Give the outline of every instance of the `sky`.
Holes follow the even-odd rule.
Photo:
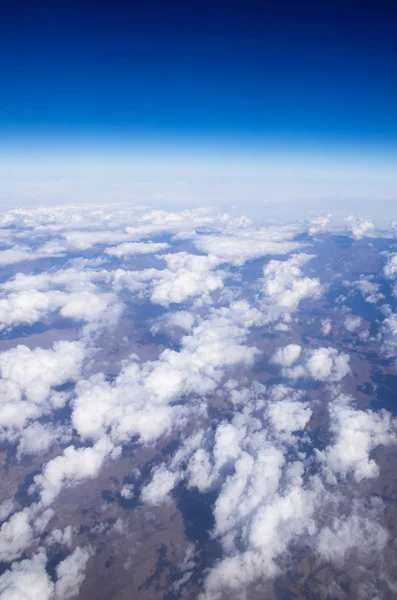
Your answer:
[[[0,123],[0,175],[3,184],[0,199],[2,205],[41,201],[100,200],[134,199],[196,203],[205,201],[262,203],[322,200],[327,203],[390,201],[396,200],[397,116],[397,3],[393,0],[330,2],[195,2],[34,2],[16,0],[4,4],[0,28],[1,76]]]

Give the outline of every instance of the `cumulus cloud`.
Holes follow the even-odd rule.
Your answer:
[[[5,562],[11,562],[20,556],[25,549],[30,546],[34,538],[34,532],[31,524],[32,516],[29,508],[15,513],[8,519],[9,520],[4,522],[0,529],[0,561]]]
[[[214,598],[226,588],[241,589],[261,577],[273,577],[278,573],[277,558],[286,551],[291,540],[306,533],[310,535],[315,531],[313,512],[322,495],[320,482],[314,477],[309,481],[304,480],[304,465],[293,450],[299,446],[298,439],[291,434],[305,428],[311,416],[311,411],[300,393],[281,386],[269,389],[257,384],[250,390],[232,389],[235,405],[243,408],[237,410],[231,423],[221,422],[213,433],[197,433],[187,439],[171,460],[168,467],[162,466],[154,470],[152,480],[143,490],[142,499],[157,503],[168,495],[177,481],[186,478],[188,486],[203,491],[218,489],[218,495],[214,505],[214,528],[212,533],[221,541],[225,557],[210,571],[205,584],[205,597]]]
[[[172,404],[185,394],[204,395],[214,390],[226,373],[227,369],[239,364],[251,365],[258,354],[256,347],[244,345],[246,338],[251,328],[260,325],[262,321],[262,314],[243,300],[219,309],[215,309],[186,335],[181,338],[179,351],[167,349],[162,352],[157,360],[139,364],[135,356],[127,363],[114,381],[109,382],[99,375],[78,383],[72,418],[73,425],[82,438],[97,440],[107,433],[116,444],[125,442],[136,434],[145,442],[153,441],[185,420],[192,405]]]
[[[31,325],[46,318],[49,314],[58,312],[60,316],[78,321],[108,325],[112,324],[118,319],[123,307],[114,294],[108,292],[102,293],[98,291],[92,281],[96,279],[105,279],[109,275],[105,272],[97,273],[90,271],[84,272],[73,268],[53,274],[43,273],[36,275],[27,275],[19,274],[15,277],[1,286],[2,297],[0,299],[0,329],[8,329],[17,325]]]
[[[315,235],[319,233],[323,233],[327,231],[328,226],[331,220],[332,215],[328,214],[324,214],[316,217],[311,217],[313,218],[308,219],[309,233],[311,235]]]
[[[0,577],[0,600],[68,600],[78,596],[80,586],[84,579],[86,565],[93,552],[91,547],[77,547],[71,555],[58,564],[56,570],[57,578],[55,585],[46,572],[47,557],[45,552],[42,548],[30,559],[26,559],[20,562],[13,563],[10,570],[4,572]]]
[[[151,482],[143,488],[141,496],[142,501],[150,505],[158,505],[164,502],[167,498],[169,494],[174,487],[178,477],[176,473],[172,473],[163,466],[161,466],[154,471]]]
[[[40,417],[64,406],[68,399],[67,393],[52,389],[70,381],[74,381],[79,378],[86,353],[85,345],[81,342],[71,342],[61,341],[54,343],[53,349],[45,350],[39,347],[32,350],[25,346],[20,345],[0,354],[0,371],[1,375],[0,386],[0,436],[11,441],[17,440],[29,421],[36,420]],[[35,429],[25,429],[20,453],[29,450],[34,453],[40,452],[40,447],[47,448],[57,431],[47,427],[35,425]],[[41,439],[35,439],[35,433],[42,433]]]
[[[116,246],[107,248],[103,251],[110,256],[114,256],[120,258],[124,258],[135,255],[144,254],[156,253],[166,249],[170,246],[168,243],[140,242],[127,242]]]
[[[94,477],[98,474],[101,467],[106,457],[110,456],[115,449],[113,444],[106,438],[102,438],[91,447],[76,448],[72,446],[67,447],[62,454],[52,459],[45,465],[41,474],[37,475],[34,479],[34,487],[39,490],[41,501],[44,506],[50,505],[58,495],[63,488],[72,486]]]
[[[283,255],[303,248],[303,244],[293,240],[299,232],[295,227],[268,227],[255,229],[251,228],[243,229],[231,232],[227,235],[198,236],[194,241],[196,247],[200,250],[218,257],[219,262],[229,263],[240,266],[249,260],[267,255]]]
[[[301,347],[296,344],[289,344],[289,345],[279,348],[270,361],[283,367],[288,367],[297,361],[300,355],[301,351]]]
[[[299,364],[295,366],[285,367],[281,370],[283,375],[291,379],[296,379],[302,377],[307,377],[319,381],[338,382],[350,372],[349,362],[350,358],[347,354],[340,352],[336,349],[331,347],[325,348],[326,347],[305,351],[303,361]],[[280,355],[284,349],[279,349]],[[296,358],[291,364],[296,362]]]
[[[190,297],[207,295],[218,289],[223,288],[223,279],[228,275],[224,272],[213,270],[219,261],[215,256],[200,256],[188,254],[182,253],[168,254],[163,256],[168,268],[161,272],[161,277],[154,284],[152,288],[151,297],[152,302],[167,306],[171,303],[180,303],[185,301]]]
[[[93,554],[93,549],[88,546],[86,547],[77,547],[68,557],[58,564],[56,569],[57,579],[55,586],[55,592],[56,600],[68,600],[78,596],[80,587],[85,577],[85,570],[87,562]]]
[[[3,573],[0,577],[0,599],[3,600],[53,600],[54,596],[54,584],[50,579],[45,569],[47,561],[45,551],[41,551],[29,559],[24,560],[19,563],[13,564],[11,569]]]
[[[388,445],[397,441],[395,421],[387,411],[383,410],[378,412],[359,410],[354,407],[352,399],[348,396],[340,395],[329,404],[330,424],[330,430],[334,437],[334,442],[326,451],[326,466],[333,472],[343,476],[351,473],[357,482],[379,476],[379,468],[374,459],[370,457],[372,451],[380,445]]]
[[[366,236],[367,236],[373,232],[375,226],[373,222],[366,219],[354,217],[355,216],[351,216],[345,219],[347,226],[348,230],[351,234],[353,238],[357,239],[361,239]]]
[[[261,303],[261,307],[267,316],[268,321],[275,321],[279,319],[287,324],[291,319],[291,313],[297,310],[299,304],[302,300],[319,298],[322,293],[322,287],[318,278],[310,278],[303,275],[302,270],[305,264],[315,256],[304,254],[296,254],[284,261],[276,260],[272,260],[264,267],[263,274]]]
[[[384,298],[384,295],[380,291],[380,285],[372,281],[368,278],[362,278],[353,284],[361,293],[365,301],[371,304],[375,304]]]
[[[332,324],[330,319],[328,318],[326,318],[321,320],[321,331],[322,335],[326,336],[330,334],[332,328]]]
[[[352,315],[348,315],[344,320],[344,326],[347,331],[352,333],[353,332],[357,331],[357,329],[359,329],[361,325],[361,318],[357,316]]]
[[[166,262],[167,268],[163,269],[146,269],[142,271],[126,271],[118,268],[114,275],[114,286],[116,290],[126,286],[131,292],[140,292],[144,290],[149,290],[150,298],[153,303],[168,306],[173,303],[179,304],[199,295],[203,299],[208,298],[212,292],[222,289],[224,285],[223,281],[227,276],[226,272],[214,269],[219,262],[215,256],[195,255],[182,252],[178,253],[168,254],[161,257]]]

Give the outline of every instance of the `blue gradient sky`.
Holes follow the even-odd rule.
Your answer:
[[[200,181],[200,173],[223,180],[239,173],[244,180],[258,178],[257,196],[266,191],[259,181],[281,178],[283,185],[267,189],[270,200],[290,199],[306,197],[329,197],[396,198],[397,116],[397,5],[393,0],[318,2],[168,2],[32,2],[13,0],[3,6],[0,29],[1,74],[0,123],[0,175],[3,181],[1,202],[17,201],[22,180],[26,190],[33,176],[42,182],[68,177],[78,181],[107,175],[109,181],[121,174],[130,181],[162,183],[165,171],[170,184],[178,179]]]

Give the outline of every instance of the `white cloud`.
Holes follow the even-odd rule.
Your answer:
[[[54,585],[47,574],[46,569],[47,558],[44,551],[40,551],[30,559],[24,560],[19,563],[14,563],[11,569],[3,573],[0,577],[0,600],[53,600],[54,594]]]
[[[78,547],[68,557],[58,564],[56,569],[57,579],[55,586],[55,592],[56,600],[68,600],[77,596],[78,596],[80,587],[85,577],[85,573],[86,565],[89,559],[93,554],[93,549],[90,547]]]
[[[283,375],[291,379],[296,379],[302,377],[309,377],[319,381],[337,382],[350,372],[349,362],[350,358],[347,354],[340,352],[334,348],[330,347],[326,348],[320,348],[306,351],[304,355],[303,362],[293,367],[285,367],[281,370]]]
[[[257,348],[243,344],[251,327],[262,324],[262,314],[243,300],[220,309],[215,309],[186,335],[181,338],[179,351],[165,349],[156,361],[149,361],[140,365],[134,356],[125,366],[113,383],[106,382],[103,377],[96,376],[78,385],[72,420],[75,428],[83,438],[98,439],[108,432],[115,443],[123,443],[138,434],[143,442],[153,441],[187,417],[190,406],[172,405],[173,401],[185,394],[203,395],[215,389],[228,368],[241,364],[251,365],[258,353]]]
[[[167,265],[167,269],[161,271],[161,278],[154,282],[152,287],[151,298],[152,302],[167,306],[171,303],[180,303],[185,301],[190,297],[207,295],[219,289],[223,288],[223,279],[228,275],[224,272],[212,270],[219,262],[217,258],[213,256],[200,256],[184,253],[167,254],[162,257],[165,261]]]
[[[272,362],[283,367],[288,367],[297,361],[300,355],[302,349],[300,345],[294,344],[289,344],[289,345],[279,348],[276,352],[271,359],[271,363]]]
[[[46,537],[45,542],[47,546],[58,545],[66,546],[67,548],[71,548],[72,544],[73,538],[76,532],[76,530],[73,526],[69,525],[62,530],[57,528],[52,529],[49,535]]]
[[[54,343],[52,351],[39,348],[32,350],[25,346],[20,345],[0,354],[0,436],[6,437],[11,440],[18,439],[29,421],[35,420],[57,408],[63,407],[68,398],[66,392],[55,392],[52,388],[77,379],[81,373],[81,369],[86,352],[86,348],[82,342],[71,342],[62,341]],[[24,440],[20,451],[30,448],[39,449],[40,444],[51,439],[51,429],[40,427],[41,432],[45,434],[41,440],[34,440],[34,430],[24,432]]]
[[[0,527],[0,562],[11,562],[20,556],[23,551],[29,546],[30,546],[34,538],[34,534],[31,525],[31,514],[28,508],[15,513]]]
[[[351,315],[350,315],[345,318],[344,322],[344,326],[346,330],[350,332],[354,332],[361,327],[361,318],[357,316]]]
[[[380,285],[375,283],[371,281],[367,278],[362,278],[354,283],[355,287],[360,291],[365,301],[371,304],[375,304],[384,298],[384,295],[380,291]]]
[[[163,466],[161,466],[153,472],[151,482],[142,489],[141,496],[142,501],[150,505],[158,505],[166,501],[169,494],[174,487],[178,478],[177,474],[169,471]]]
[[[374,556],[380,556],[388,541],[389,536],[386,530],[375,520],[373,514],[369,517],[353,514],[348,516],[336,517],[331,524],[323,527],[319,533],[316,546],[316,551],[324,560],[333,562],[340,566],[344,565],[349,558],[349,552],[354,551],[372,561]]]
[[[325,450],[326,465],[332,472],[346,477],[351,472],[357,482],[379,476],[379,468],[374,459],[370,457],[371,452],[380,445],[387,445],[397,442],[396,425],[390,414],[384,410],[377,412],[355,409],[352,403],[352,399],[347,396],[341,395],[336,397],[328,406],[331,420],[330,429],[335,441]]]
[[[198,249],[218,257],[220,263],[230,263],[234,265],[241,266],[247,261],[267,255],[283,255],[301,249],[304,245],[293,240],[299,232],[295,227],[268,227],[258,229],[248,228],[230,232],[228,235],[197,236],[194,241],[195,244]]]
[[[116,246],[107,248],[103,251],[110,256],[114,256],[120,258],[125,258],[129,256],[144,254],[156,253],[166,249],[170,246],[166,243],[142,242],[127,242]]]
[[[106,457],[110,456],[114,450],[114,445],[106,438],[102,438],[91,447],[76,448],[72,446],[67,447],[62,454],[50,460],[44,467],[42,473],[36,476],[34,480],[34,487],[40,491],[40,496],[43,507],[51,504],[63,488],[72,486],[94,477],[98,474]]]
[[[321,320],[321,331],[322,335],[326,336],[330,334],[332,327],[331,320],[328,318]]]
[[[373,232],[375,226],[373,222],[366,219],[354,217],[355,216],[351,216],[345,219],[347,227],[353,238],[357,239],[361,239],[366,236],[367,236]]]
[[[268,322],[280,319],[286,323],[290,321],[292,313],[297,310],[299,303],[304,299],[312,299],[319,298],[322,293],[322,288],[318,278],[311,278],[303,276],[302,269],[306,263],[314,257],[313,255],[303,254],[296,254],[284,261],[272,260],[264,267],[263,275],[262,294],[260,305],[266,315]]]
[[[327,231],[329,224],[331,220],[331,214],[324,214],[308,219],[309,231],[309,235],[315,235],[319,233],[323,233]]]

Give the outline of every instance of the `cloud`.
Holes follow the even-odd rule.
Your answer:
[[[72,545],[73,538],[76,532],[76,530],[73,526],[69,525],[62,530],[57,528],[52,529],[49,535],[45,539],[45,543],[47,546],[58,545],[65,546],[70,549]]]
[[[375,226],[373,222],[366,219],[354,217],[355,216],[350,216],[345,219],[347,226],[348,230],[351,234],[353,238],[357,239],[361,239],[366,236],[373,232]]]
[[[166,249],[169,247],[169,243],[139,242],[127,242],[113,247],[105,248],[104,253],[110,256],[114,256],[120,258],[124,258],[135,255],[144,254],[156,253]]]
[[[271,360],[274,363],[283,367],[288,367],[297,361],[300,355],[302,349],[299,345],[295,344],[289,344],[289,345],[279,348],[273,356]]]
[[[161,466],[153,472],[151,482],[143,488],[141,495],[142,501],[150,505],[154,505],[155,506],[165,502],[169,494],[174,487],[178,478],[177,474],[168,471],[164,466]]]
[[[350,372],[349,362],[350,358],[347,354],[340,352],[336,349],[331,347],[324,347],[305,351],[303,359],[297,366],[283,367],[282,372],[283,376],[292,379],[297,379],[303,377],[311,378],[318,381],[338,382]],[[282,355],[284,349],[280,348],[278,352]],[[291,365],[298,360],[296,357],[291,363]]]
[[[237,301],[229,306],[211,310],[189,333],[181,338],[179,351],[167,349],[162,352],[157,360],[138,363],[135,356],[131,357],[114,381],[109,383],[103,376],[98,375],[78,384],[76,398],[73,403],[72,424],[82,438],[97,440],[106,434],[117,444],[126,442],[137,434],[143,442],[152,442],[165,433],[185,422],[190,410],[199,410],[199,404],[180,405],[172,403],[186,394],[193,394],[196,398],[216,389],[228,369],[240,364],[252,365],[259,352],[255,347],[245,345],[246,338],[251,328],[260,325],[262,321],[261,313],[244,301]]]
[[[0,600],[53,600],[54,596],[54,584],[50,579],[45,569],[47,561],[46,555],[44,551],[40,551],[31,558],[13,564],[11,570],[5,571],[0,577]]]
[[[306,254],[296,254],[284,261],[276,260],[272,260],[264,267],[261,291],[261,307],[267,316],[268,322],[280,320],[287,324],[290,321],[292,313],[297,310],[299,303],[305,299],[315,299],[320,297],[322,293],[322,287],[318,278],[311,278],[303,276],[302,269],[307,262],[311,260],[315,256]]]
[[[328,226],[331,220],[332,215],[328,214],[324,214],[308,219],[309,233],[311,235],[315,235],[319,233],[323,233],[327,231]]]
[[[331,320],[328,318],[326,318],[321,320],[321,331],[322,335],[326,336],[330,334],[332,327]]]
[[[109,272],[84,271],[75,269],[68,269],[64,271],[58,271],[53,274],[43,273],[36,275],[27,275],[19,274],[1,286],[3,296],[0,300],[0,329],[8,329],[17,325],[31,325],[46,318],[49,314],[58,312],[60,316],[78,321],[84,321],[100,327],[110,326],[116,322],[121,313],[123,307],[114,293],[101,293],[92,282],[96,279],[100,280],[109,278]]]
[[[330,417],[330,430],[334,438],[333,444],[325,451],[326,465],[332,472],[345,477],[351,472],[357,482],[367,479],[376,478],[379,474],[379,468],[374,459],[370,458],[372,451],[380,445],[389,445],[397,441],[395,421],[387,411],[383,410],[376,412],[369,410],[364,411],[354,408],[353,401],[349,396],[339,395],[328,405]]]
[[[219,289],[223,288],[223,279],[228,275],[224,272],[218,271],[212,271],[219,261],[215,256],[200,256],[184,253],[167,254],[162,257],[167,264],[167,268],[161,272],[161,278],[154,282],[151,294],[151,301],[155,303],[167,306],[171,303],[181,303],[194,296],[205,296]]]
[[[358,281],[354,282],[355,287],[360,291],[365,301],[371,304],[375,304],[384,298],[384,295],[380,291],[380,285],[369,280],[369,278],[362,278]]]
[[[345,564],[352,552],[359,553],[361,559],[365,559],[373,561],[373,556],[379,556],[387,545],[389,537],[387,531],[377,520],[378,515],[376,511],[372,511],[367,515],[354,514],[347,516],[335,517],[330,525],[324,526],[319,533],[316,545],[316,552],[326,561],[331,561],[340,567]]]
[[[293,241],[299,231],[293,227],[269,227],[255,229],[251,228],[243,229],[231,232],[227,235],[203,235],[195,238],[194,243],[198,249],[209,254],[214,255],[218,258],[220,263],[228,263],[239,266],[243,265],[247,261],[267,255],[283,255],[300,249],[305,246],[301,243]]]
[[[350,332],[354,332],[361,327],[361,318],[357,316],[349,315],[344,320],[344,326],[346,330]]]
[[[85,577],[85,570],[87,562],[94,553],[92,547],[86,546],[88,547],[77,547],[68,557],[58,564],[56,569],[57,579],[55,586],[55,592],[56,600],[68,600],[78,596],[80,587]]]
[[[32,350],[22,344],[0,354],[0,436],[11,441],[18,440],[29,421],[36,420],[42,416],[64,406],[68,399],[67,393],[52,389],[68,382],[77,380],[81,373],[81,368],[87,352],[85,345],[81,342],[71,342],[61,341],[54,343],[53,349],[46,350],[39,348]],[[42,426],[37,429],[37,424],[35,429],[25,430],[20,453],[33,448],[33,453],[40,448],[40,444],[50,443],[51,439],[57,430]],[[34,433],[40,432],[44,435],[36,441]]]
[[[115,449],[113,444],[106,438],[102,438],[91,447],[76,448],[72,446],[67,447],[62,454],[52,459],[45,465],[41,474],[34,477],[34,488],[38,489],[40,493],[40,498],[43,506],[48,506],[53,502],[63,488],[73,486],[87,479],[95,477],[99,472],[105,459],[112,454]]]

